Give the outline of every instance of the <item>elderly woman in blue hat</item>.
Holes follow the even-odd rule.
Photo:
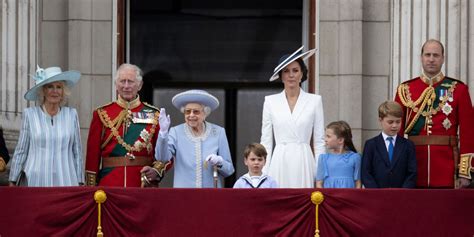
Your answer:
[[[262,126],[261,144],[264,145],[268,153],[264,172],[275,179],[281,188],[310,188],[314,187],[317,160],[320,154],[325,153],[324,138],[324,121],[322,100],[320,96],[303,91],[300,85],[307,77],[308,70],[303,60],[314,54],[315,50],[303,51],[303,46],[290,55],[286,55],[281,58],[270,79],[270,81],[281,79],[284,85],[284,90],[280,93],[274,95],[266,96],[263,107]],[[310,145],[311,138],[313,141],[313,152]],[[275,139],[275,146],[272,144]]]
[[[38,106],[27,108],[23,111],[23,117],[19,140],[14,153],[9,178],[10,186],[15,186],[18,182],[22,185],[42,187],[65,186],[77,186],[84,181],[82,149],[78,117],[76,109],[64,106],[67,98],[70,94],[70,88],[77,83],[81,75],[78,71],[68,71],[64,72],[58,67],[51,67],[44,69],[38,67],[36,73],[33,77],[36,83],[24,96],[25,100],[37,101]]]
[[[219,106],[219,102],[217,98],[203,90],[190,90],[175,95],[172,99],[172,104],[184,114],[185,123],[175,126],[168,130],[170,123],[169,114],[167,117],[165,110],[161,109],[159,118],[160,130],[155,152],[155,159],[161,161],[167,162],[174,157],[174,187],[191,188],[210,188],[214,187],[216,181],[217,187],[222,187],[223,178],[230,176],[234,171],[234,169],[227,139],[225,129],[215,124],[206,121],[206,117]]]

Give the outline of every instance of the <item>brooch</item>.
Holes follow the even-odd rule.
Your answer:
[[[447,116],[452,112],[452,108],[450,104],[448,103],[446,103],[443,107],[442,109],[443,113]]]
[[[452,124],[451,123],[449,119],[447,117],[442,123],[443,127],[447,130],[450,128]]]

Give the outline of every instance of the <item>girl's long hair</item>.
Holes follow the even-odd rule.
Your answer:
[[[352,151],[356,153],[357,153],[357,151],[353,143],[352,138],[352,134],[351,129],[348,123],[342,120],[338,121],[335,121],[328,124],[326,128],[328,129],[332,129],[337,138],[342,138],[344,139],[344,143],[345,149]]]

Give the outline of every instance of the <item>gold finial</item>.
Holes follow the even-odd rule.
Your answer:
[[[324,196],[320,191],[316,191],[311,194],[311,200],[313,204],[317,205],[321,204],[324,200]]]
[[[107,198],[106,195],[106,193],[102,190],[97,190],[94,195],[94,199],[97,203],[101,203],[100,204],[105,202]]]
[[[94,199],[98,205],[98,218],[97,237],[103,237],[103,234],[101,224],[101,204],[105,202],[107,198],[106,195],[106,193],[102,190],[97,190],[94,194]]]
[[[312,192],[311,197],[311,202],[316,205],[315,214],[316,215],[315,222],[316,220],[315,224],[316,228],[314,237],[318,237],[320,236],[319,233],[318,214],[318,208],[320,204],[324,201],[324,195],[319,191],[314,191],[316,192]]]

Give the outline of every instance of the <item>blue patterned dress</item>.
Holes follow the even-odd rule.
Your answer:
[[[335,154],[331,153],[325,154],[321,154],[319,160],[318,169],[316,177],[316,181],[323,181],[323,188],[355,188],[355,181],[360,180],[360,176],[361,156],[357,153],[351,151],[346,153],[340,154]]]

